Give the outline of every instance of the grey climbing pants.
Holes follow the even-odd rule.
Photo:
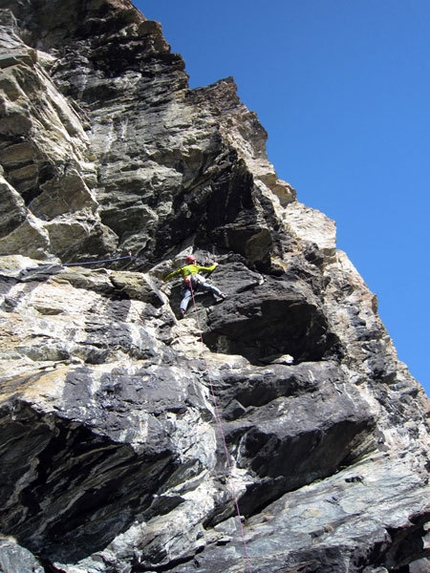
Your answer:
[[[216,295],[220,297],[222,296],[222,292],[216,287],[205,281],[197,280],[199,281],[193,281],[192,287],[187,286],[184,291],[182,299],[180,305],[180,309],[185,312],[187,310],[188,306],[193,294],[197,289],[199,290],[203,289],[204,290],[209,291]]]

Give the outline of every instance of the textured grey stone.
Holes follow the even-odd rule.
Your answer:
[[[43,573],[46,571],[43,567],[28,550],[19,546],[12,538],[0,538],[0,570],[4,573]]]

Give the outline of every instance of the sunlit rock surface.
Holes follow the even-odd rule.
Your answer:
[[[123,573],[170,571],[174,573],[234,573],[251,569],[254,573],[428,573],[430,549],[429,453],[428,402],[423,390],[400,361],[377,312],[377,301],[344,253],[337,250],[335,224],[323,214],[299,203],[293,188],[277,176],[265,153],[266,133],[255,115],[239,101],[232,78],[191,91],[181,55],[172,53],[159,24],[149,21],[126,0],[0,0],[0,570],[4,573]],[[184,320],[178,320],[180,285],[161,280],[192,251],[202,264],[219,263],[210,280],[230,296],[220,304],[212,295],[198,292]]]

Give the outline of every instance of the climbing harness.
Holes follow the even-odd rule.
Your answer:
[[[247,566],[247,573],[253,573],[251,564],[251,560],[248,551],[239,503],[235,487],[233,481],[233,470],[230,453],[229,453],[226,439],[224,431],[220,412],[214,389],[209,375],[208,377],[209,387],[214,406],[215,414],[219,432],[221,438],[229,476],[229,483],[238,520],[243,548]],[[189,282],[192,298],[192,299],[201,342],[204,344],[203,333],[198,316],[197,308],[192,281]],[[206,371],[208,371],[206,360],[204,359],[206,366]]]
[[[194,289],[194,291],[196,291],[199,285],[204,282],[204,278],[201,275],[197,274],[192,274],[190,269],[188,269],[190,274],[184,277],[184,281],[190,290]]]

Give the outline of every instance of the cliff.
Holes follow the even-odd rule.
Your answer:
[[[127,0],[0,0],[0,478],[0,570],[4,573],[135,573],[140,572],[253,573],[421,573],[430,571],[429,406],[424,391],[400,361],[377,312],[377,301],[344,253],[336,249],[335,224],[323,214],[300,203],[290,185],[279,179],[265,152],[266,133],[255,114],[242,105],[231,77],[204,88],[190,90],[181,55],[172,53],[159,24],[148,20]],[[211,279],[229,298],[220,304],[210,293],[198,292],[184,319],[179,318],[180,284],[161,280],[193,253],[201,264],[218,263]]]

